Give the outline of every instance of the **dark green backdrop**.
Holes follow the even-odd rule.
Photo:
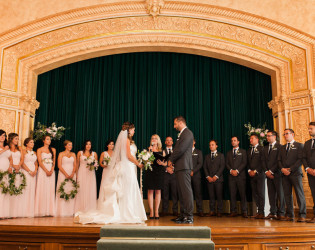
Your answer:
[[[108,138],[116,139],[123,122],[128,120],[136,125],[135,141],[139,149],[147,147],[149,143],[151,135],[155,133],[159,134],[163,143],[166,135],[171,135],[175,141],[178,133],[173,129],[173,118],[178,115],[186,116],[188,126],[194,133],[198,146],[205,154],[209,154],[208,141],[214,137],[219,143],[219,150],[225,153],[230,149],[230,136],[235,135],[241,136],[241,147],[248,148],[248,139],[245,133],[244,123],[250,122],[254,125],[266,123],[268,128],[272,128],[272,114],[266,103],[272,99],[271,92],[271,80],[270,76],[242,66],[216,59],[193,55],[172,53],[155,53],[140,53],[122,54],[97,58],[68,65],[39,75],[38,80],[37,96],[40,106],[36,113],[36,123],[50,124],[56,121],[58,126],[64,126],[70,128],[63,139],[71,139],[74,143],[74,151],[77,152],[81,147],[82,142],[87,138],[92,139],[93,149],[99,155],[104,150],[105,144]],[[62,143],[58,141],[56,145],[58,151],[63,150]],[[229,197],[227,188],[225,188],[225,200]],[[102,171],[97,171],[99,181]],[[204,199],[208,193],[204,190]]]

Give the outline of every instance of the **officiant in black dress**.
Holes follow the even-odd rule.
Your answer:
[[[158,161],[157,157],[156,158],[152,165],[152,171],[148,169],[145,173],[145,186],[147,189],[148,198],[148,202],[150,210],[150,219],[159,219],[159,208],[161,200],[161,191],[163,187],[163,180],[164,168],[162,164],[166,164],[168,163],[163,163],[159,161]],[[147,149],[152,152],[157,156],[157,155],[163,156],[162,155],[162,144],[160,138],[157,134],[155,134],[151,136],[150,147]],[[155,195],[155,200],[154,198]]]

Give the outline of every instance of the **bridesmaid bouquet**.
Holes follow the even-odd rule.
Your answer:
[[[9,194],[12,195],[10,196],[15,195],[15,196],[23,194],[23,190],[25,189],[26,185],[26,178],[24,174],[25,173],[13,171],[13,173],[9,175],[10,180],[9,178],[10,187]]]
[[[155,159],[154,154],[153,156],[153,152],[147,151],[145,148],[140,154],[138,150],[138,159],[142,165],[143,163],[144,165],[144,169],[146,170],[150,169],[152,172],[152,166],[151,166]]]
[[[79,185],[75,180],[71,179],[65,179],[60,185],[58,191],[60,194],[60,198],[62,198],[66,200],[67,201],[71,199],[74,199],[76,195],[78,192]]]
[[[9,173],[8,171],[2,172],[0,170],[0,185],[1,193],[5,194],[9,192],[10,188],[9,177]]]
[[[11,197],[12,196],[14,195],[16,196],[22,194],[26,186],[26,179],[25,175],[21,172],[12,171],[14,172],[12,174],[7,171],[5,172],[0,172],[0,184],[1,192],[4,194],[9,193]]]
[[[40,140],[44,137],[42,136],[49,135],[52,139],[53,140],[60,140],[63,135],[64,135],[64,131],[67,129],[62,126],[58,127],[57,126],[55,122],[49,127],[38,122],[36,129],[33,131],[33,135],[34,141]]]
[[[42,162],[45,164],[53,164],[53,160],[50,158],[45,158],[41,160],[43,161]]]
[[[111,159],[109,158],[111,157],[104,157],[103,162],[104,166],[106,163],[107,167]]]
[[[90,171],[97,170],[99,165],[98,166],[98,161],[93,157],[95,156],[90,155],[92,156],[87,157],[85,160],[87,163],[87,169],[88,167]]]

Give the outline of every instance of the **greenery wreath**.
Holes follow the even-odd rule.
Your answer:
[[[9,173],[8,171],[2,172],[0,170],[0,188],[2,193],[5,194],[9,192],[10,186],[9,181],[8,184],[3,180],[4,176],[8,175],[8,181],[9,179]]]
[[[25,173],[13,171],[13,174],[9,173],[9,193],[12,197],[12,195],[18,196],[16,195],[21,195],[26,186],[26,178],[24,174]],[[19,187],[16,187],[15,183],[16,177],[16,175],[20,175],[22,179],[22,181]]]
[[[67,202],[70,199],[74,199],[76,195],[78,192],[79,185],[75,180],[71,179],[65,179],[60,185],[58,191],[60,194],[60,198],[62,198],[66,200]],[[70,193],[66,193],[64,189],[64,185],[65,186],[67,182],[68,182],[71,181],[73,186],[73,188]]]

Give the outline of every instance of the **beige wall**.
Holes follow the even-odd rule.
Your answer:
[[[202,3],[239,10],[253,14],[276,21],[309,34],[315,37],[315,0],[232,0],[187,0],[180,2]],[[107,3],[122,2],[130,2],[130,0],[52,0],[12,0],[8,1],[4,0],[0,0],[0,34],[9,30],[15,28],[28,22],[34,21],[41,18],[61,12],[68,11],[79,8]],[[176,2],[171,0],[165,2]]]

